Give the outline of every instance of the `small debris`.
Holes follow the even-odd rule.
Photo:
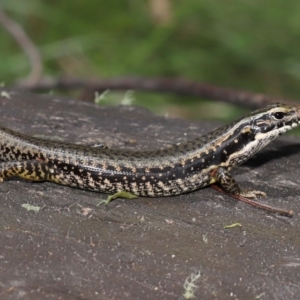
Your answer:
[[[185,291],[183,295],[184,299],[190,299],[195,298],[195,297],[194,293],[198,286],[194,284],[201,276],[201,272],[199,271],[195,273],[193,273],[187,277],[183,285]]]
[[[172,225],[174,222],[174,220],[170,219],[165,219],[165,221],[168,225]]]
[[[94,101],[95,104],[100,104],[101,101],[104,100],[104,99],[106,96],[110,91],[111,90],[105,90],[104,92],[100,94],[97,92],[95,92],[95,96]]]
[[[88,207],[82,207],[81,209],[81,213],[83,216],[87,216],[92,213],[93,209],[92,209]]]
[[[255,295],[255,300],[257,300],[261,299],[261,296],[262,298],[265,294],[265,292],[264,292],[260,294],[256,296]]]
[[[203,241],[206,243],[208,243],[207,234],[209,233],[207,233],[203,235]]]
[[[126,91],[122,100],[121,99],[121,104],[124,105],[132,105],[132,104],[134,101],[135,100],[133,94],[134,96],[134,92],[135,91],[130,90]]]
[[[236,227],[242,227],[241,223],[232,223],[234,224],[224,226],[224,229],[228,229]]]
[[[5,91],[2,91],[1,93],[1,97],[9,99],[11,99],[11,97],[9,93]]]
[[[27,203],[25,203],[20,206],[28,210],[29,211],[35,211],[37,214],[41,208],[42,207],[32,205]]]

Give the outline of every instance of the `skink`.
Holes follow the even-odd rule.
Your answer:
[[[224,126],[193,140],[174,145],[168,148],[152,151],[131,151],[110,149],[105,147],[90,147],[60,142],[56,142],[28,136],[0,126],[0,159],[4,162],[0,163],[0,181],[11,176],[16,176],[35,181],[49,181],[76,188],[107,193],[129,192],[133,195],[155,197],[176,195],[190,192],[217,182],[227,194],[249,197],[254,197],[265,194],[259,191],[242,190],[238,185],[229,172],[232,167],[242,164],[256,153],[285,132],[299,125],[300,107],[277,103],[255,111],[230,124]]]

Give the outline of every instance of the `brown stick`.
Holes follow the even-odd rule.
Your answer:
[[[205,83],[188,80],[180,78],[151,78],[129,77],[123,77],[125,78],[105,79],[85,79],[75,78],[45,79],[34,84],[25,86],[25,88],[35,91],[40,90],[62,89],[66,90],[73,89],[86,89],[99,92],[107,90],[139,90],[153,92],[166,92],[181,95],[193,96],[202,98],[222,101],[253,109],[259,108],[271,103],[278,102],[295,103],[295,101],[287,99],[276,98],[261,94],[257,94],[245,91],[224,88]]]
[[[260,209],[263,209],[270,212],[279,214],[284,216],[291,217],[293,216],[293,211],[291,210],[287,210],[271,206],[265,204],[237,195],[233,195],[226,192],[220,187],[218,185],[214,184],[213,185],[209,186],[216,190],[229,196],[237,200],[253,206]]]

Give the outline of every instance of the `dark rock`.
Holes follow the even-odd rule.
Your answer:
[[[246,205],[208,188],[182,196],[163,198],[143,198],[132,200],[114,200],[108,207],[95,205],[102,199],[106,199],[107,195],[74,189],[50,183],[33,183],[17,179],[8,180],[1,184],[0,221],[1,230],[0,271],[1,299],[183,299],[184,290],[183,286],[187,277],[200,271],[202,276],[193,284],[198,286],[194,291],[196,299],[298,299],[300,290],[300,245],[299,232],[300,192],[299,150],[300,140],[292,137],[282,137],[242,166],[232,171],[241,186],[263,190],[269,195],[261,201],[271,205],[292,209],[295,213],[293,218],[281,217]],[[110,147],[136,149],[159,148],[196,137],[214,128],[216,124],[191,122],[156,116],[143,108],[129,106],[105,107],[84,103],[58,96],[28,94],[21,91],[13,91],[2,88],[0,100],[2,125],[27,134],[86,144],[104,143]],[[240,222],[243,226],[224,230],[225,225]],[[39,211],[29,210],[38,206]]]

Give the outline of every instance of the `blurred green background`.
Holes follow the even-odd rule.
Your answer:
[[[112,78],[121,76],[178,77],[206,82],[220,86],[247,90],[271,95],[297,99],[300,94],[300,2],[295,0],[250,1],[244,0],[231,1],[227,0],[204,1],[198,0],[181,1],[177,0],[57,0],[1,0],[1,6],[9,16],[21,24],[24,29],[38,47],[43,58],[45,76],[63,76]],[[240,110],[219,102],[207,101],[189,97],[182,97],[166,94],[134,92],[130,97],[134,104],[144,105],[159,113],[193,119],[213,118],[225,120],[233,118]],[[10,35],[0,27],[0,81],[8,85],[27,76],[30,70],[27,58]],[[105,97],[106,103],[116,103],[129,95],[124,93],[109,92]]]

